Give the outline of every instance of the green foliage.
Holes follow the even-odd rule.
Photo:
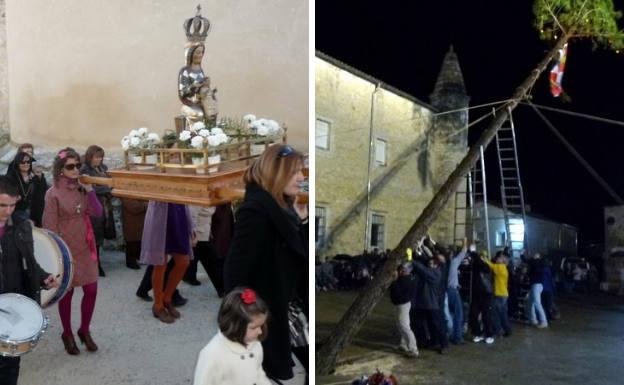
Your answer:
[[[594,43],[616,51],[624,49],[624,31],[618,27],[618,21],[622,16],[622,12],[616,10],[612,0],[534,0],[533,11],[535,18],[535,26],[540,32],[540,37],[545,40],[557,39],[564,33],[570,34],[570,38],[584,38],[591,39]]]

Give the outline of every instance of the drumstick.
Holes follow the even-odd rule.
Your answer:
[[[4,309],[1,309],[0,307],[0,312],[2,312],[6,314],[12,314],[10,312]]]

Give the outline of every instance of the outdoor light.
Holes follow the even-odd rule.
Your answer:
[[[524,242],[525,227],[524,223],[522,219],[510,219],[509,227],[510,235],[510,240],[513,242]]]

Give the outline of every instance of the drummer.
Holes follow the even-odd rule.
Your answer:
[[[27,296],[40,303],[40,290],[59,286],[58,279],[43,270],[36,261],[33,252],[33,240],[31,222],[13,215],[20,194],[17,189],[6,176],[0,176],[0,243],[2,251],[0,255],[0,294],[9,293],[17,293]],[[16,385],[19,373],[20,357],[0,357],[0,384],[7,385]],[[19,238],[20,242],[16,242]]]

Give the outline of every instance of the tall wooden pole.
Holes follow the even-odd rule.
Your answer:
[[[480,155],[480,147],[486,148],[507,118],[509,114],[526,95],[541,74],[568,40],[572,31],[567,34],[563,35],[529,75],[513,93],[511,101],[501,106],[494,119],[478,140],[470,149],[466,155],[432,199],[395,249],[391,253],[387,261],[375,278],[361,292],[317,352],[316,357],[316,372],[320,375],[327,375],[333,371],[339,354],[351,341],[391,283],[393,274],[404,255],[404,250],[408,247],[413,247],[426,233],[432,223],[444,207],[458,186]]]

